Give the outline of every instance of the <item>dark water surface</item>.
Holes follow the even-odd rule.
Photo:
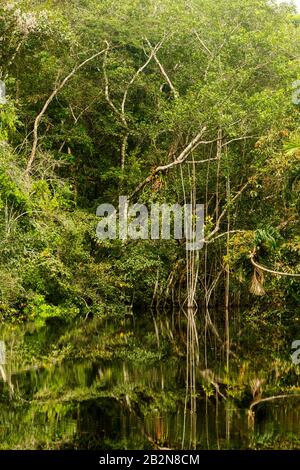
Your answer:
[[[2,366],[0,386],[0,449],[142,449],[165,448],[179,449],[183,448],[214,449],[300,448],[300,399],[292,398],[264,403],[258,406],[254,417],[249,414],[248,408],[237,407],[233,401],[216,400],[215,395],[208,399],[197,397],[197,413],[192,415],[184,405],[185,381],[185,365],[170,359],[151,364],[138,364],[123,360],[70,360],[60,363],[27,366],[21,365],[20,351],[17,358],[7,350],[7,364]],[[10,338],[6,333],[6,345],[9,350]]]

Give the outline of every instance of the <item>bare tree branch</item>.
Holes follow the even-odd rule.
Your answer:
[[[209,162],[219,160],[219,159],[218,155],[217,157],[201,160],[191,160],[186,162],[186,163],[191,164],[200,164]],[[206,142],[204,143],[208,143],[210,142]]]
[[[236,138],[234,138],[228,141],[223,143],[221,147],[226,146],[233,142],[244,140],[255,138],[257,138],[257,136],[253,135],[249,135],[251,136],[243,136]]]
[[[126,155],[127,145],[129,134],[129,132],[126,132],[123,137],[121,148],[121,170],[124,171],[125,167]]]
[[[194,31],[197,38],[207,53],[211,56],[213,56],[213,54],[210,50],[206,45],[199,35],[197,31]]]
[[[121,105],[121,109],[119,110],[110,97],[109,90],[109,82],[106,69],[107,58],[110,47],[109,41],[105,41],[107,46],[104,53],[103,69],[105,85],[105,96],[106,100],[115,113],[120,119],[122,123],[126,130],[124,135],[123,135],[121,147],[121,166],[122,172],[125,167],[126,155],[126,151],[129,134],[128,125],[125,109],[128,93],[130,88],[138,77],[148,65],[156,53],[162,45],[164,40],[164,39],[153,48],[151,48],[151,52],[145,63],[136,71],[128,83],[125,89],[122,100]]]
[[[15,49],[15,50],[6,67],[7,70],[10,66],[11,66],[17,55],[21,47],[24,43],[27,37],[26,34],[20,41]],[[6,79],[8,75],[8,71],[5,75],[5,77]]]
[[[208,244],[215,242],[218,239],[222,238],[224,236],[228,236],[228,234],[243,233],[247,232],[245,231],[247,230],[229,230],[231,231],[227,231],[220,234],[214,238],[209,240],[210,241],[205,240],[204,242]]]
[[[215,228],[210,233],[210,234],[202,241],[206,243],[219,231],[221,222],[225,215],[226,215],[228,208],[228,204],[223,210],[218,218],[216,222]],[[230,201],[231,205],[246,189],[252,182],[253,178],[250,178],[242,187]]]
[[[206,143],[200,140],[207,128],[204,127],[187,146],[180,154],[175,160],[167,164],[156,167],[152,172],[145,180],[140,183],[131,195],[129,199],[132,199],[137,193],[143,189],[145,185],[149,183],[158,173],[164,172],[174,167],[183,163],[190,154],[193,151],[202,143]]]
[[[147,39],[147,41],[151,48],[151,51],[149,56],[147,60],[135,73],[128,84],[126,88],[124,93],[122,102],[121,109],[122,114],[126,121],[125,114],[125,108],[128,92],[130,87],[134,82],[137,78],[140,73],[145,69],[152,59],[152,58],[156,56],[156,52],[160,49],[163,43],[164,39],[158,43],[153,49],[151,45]]]
[[[123,122],[123,119],[120,112],[116,107],[110,97],[109,90],[109,83],[107,74],[106,69],[107,58],[110,47],[110,45],[106,39],[105,42],[107,46],[104,53],[103,67],[103,71],[105,84],[105,97],[108,103],[113,110],[121,119]]]
[[[156,54],[156,52],[152,47],[150,42],[146,37],[146,41],[150,49],[153,54],[154,59],[159,67],[160,70],[162,74],[166,80],[175,98],[177,98],[179,95],[178,91],[175,88],[172,82],[163,66],[159,60]]]
[[[73,77],[75,73],[89,62],[94,59],[100,55],[105,53],[106,49],[101,51],[94,54],[79,64],[75,66],[72,70],[54,89],[46,101],[42,109],[35,119],[33,131],[33,143],[31,152],[30,157],[27,163],[25,174],[27,177],[30,173],[36,154],[38,142],[38,129],[41,121],[50,104],[57,95],[69,80]]]

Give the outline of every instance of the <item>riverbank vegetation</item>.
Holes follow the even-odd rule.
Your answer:
[[[96,207],[103,202],[118,204],[119,195],[133,195],[132,202],[184,203],[182,179],[188,195],[192,179],[198,203],[205,203],[205,247],[199,253],[199,279],[196,298],[199,304],[223,305],[227,273],[230,278],[229,304],[295,305],[300,300],[298,279],[263,274],[251,264],[250,254],[254,253],[258,262],[276,271],[297,273],[299,269],[299,153],[297,145],[299,125],[299,107],[292,102],[293,84],[298,78],[299,63],[298,52],[299,30],[289,9],[258,0],[254,2],[236,1],[216,4],[209,2],[96,2],[54,2],[4,2],[1,7],[1,79],[6,83],[7,101],[1,108],[1,311],[10,319],[44,318],[54,316],[100,315],[112,305],[114,311],[125,305],[149,307],[155,294],[155,304],[183,302],[186,288],[185,246],[175,241],[101,241],[96,238]],[[173,163],[198,133],[201,137],[182,164],[153,173],[155,168]],[[258,300],[254,293],[267,293]],[[138,187],[153,174],[144,186]]]
[[[290,358],[292,342],[299,336],[300,268],[300,112],[299,16],[291,5],[263,0],[114,0],[6,1],[0,4],[0,80],[6,85],[6,101],[0,105],[0,316],[8,335],[25,327],[25,339],[11,347],[22,356],[22,367],[29,368],[36,362],[41,368],[72,359],[110,359],[152,364],[168,358],[181,363],[187,358],[186,385],[193,395],[232,399],[248,406],[260,397],[299,390],[299,371]],[[104,202],[118,207],[120,195],[127,195],[131,204],[204,204],[204,241],[202,250],[186,252],[184,240],[100,240],[96,234],[96,208]],[[143,340],[136,339],[134,325],[142,325]],[[49,328],[56,332],[48,337]]]

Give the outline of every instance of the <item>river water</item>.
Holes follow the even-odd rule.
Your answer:
[[[249,406],[239,406],[232,400],[224,400],[215,393],[208,399],[201,394],[197,395],[196,413],[191,414],[185,404],[185,362],[164,357],[161,361],[154,361],[150,364],[123,359],[77,359],[58,361],[54,359],[43,362],[38,356],[36,343],[47,336],[47,331],[22,336],[22,343],[18,342],[18,331],[2,333],[6,346],[6,363],[1,366],[0,397],[0,449],[208,449],[245,449],[300,448],[300,399],[295,397],[263,403],[256,407],[255,415],[249,414]],[[26,362],[22,356],[23,349],[25,358],[30,348],[31,360]]]

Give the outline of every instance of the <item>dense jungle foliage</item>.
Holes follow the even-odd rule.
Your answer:
[[[300,284],[296,278],[265,275],[264,296],[257,297],[251,291],[254,270],[248,256],[254,249],[259,263],[276,271],[300,273],[299,200],[299,106],[292,101],[293,84],[299,77],[299,27],[293,8],[261,0],[123,1],[89,0],[53,1],[2,1],[0,7],[1,79],[6,85],[7,103],[0,105],[0,158],[1,250],[0,267],[1,315],[10,321],[32,319],[39,323],[50,317],[73,318],[124,312],[124,306],[149,307],[155,296],[155,303],[178,303],[183,299],[186,282],[185,247],[177,241],[137,240],[98,240],[96,236],[96,208],[103,201],[117,205],[119,195],[131,195],[154,169],[174,161],[195,135],[203,131],[203,142],[189,155],[189,160],[212,160],[195,165],[197,202],[205,204],[205,249],[201,249],[197,302],[203,305],[206,289],[213,286],[210,304],[223,306],[226,272],[230,271],[230,304],[274,306],[280,308],[297,305],[300,297]],[[182,204],[184,199],[180,171],[187,188],[192,178],[192,165],[186,162],[167,171],[158,173],[133,196],[133,202]],[[230,237],[225,236],[229,225]]]
[[[254,420],[251,406],[262,397],[300,391],[300,367],[291,361],[291,343],[299,338],[300,266],[300,20],[293,5],[269,0],[0,0],[0,80],[6,91],[0,103],[0,296],[1,338],[7,345],[11,371],[0,369],[6,389],[1,388],[2,411],[1,448],[99,448],[99,430],[92,425],[98,412],[110,430],[100,443],[104,447],[180,446],[181,431],[185,426],[186,389],[194,396],[224,400],[224,440],[220,442],[218,429],[212,431],[214,447],[230,446],[228,428],[244,430],[239,409],[231,412],[229,405],[250,407],[248,418]],[[127,196],[131,204],[204,204],[204,248],[188,253],[184,239],[98,239],[96,207],[104,203],[118,207],[120,196]],[[299,437],[273,434],[251,434],[247,424],[243,444],[251,448],[300,447]],[[167,412],[181,413],[176,422],[168,416],[165,429],[157,415],[125,443],[127,430],[141,425],[141,417]],[[193,436],[194,446],[207,447],[206,435]],[[291,413],[287,428],[296,416],[290,403],[286,408]],[[189,372],[190,363],[197,364],[197,373]],[[214,424],[219,410],[213,410],[210,417]],[[27,423],[36,423],[27,434]],[[119,404],[125,407],[120,418]]]

